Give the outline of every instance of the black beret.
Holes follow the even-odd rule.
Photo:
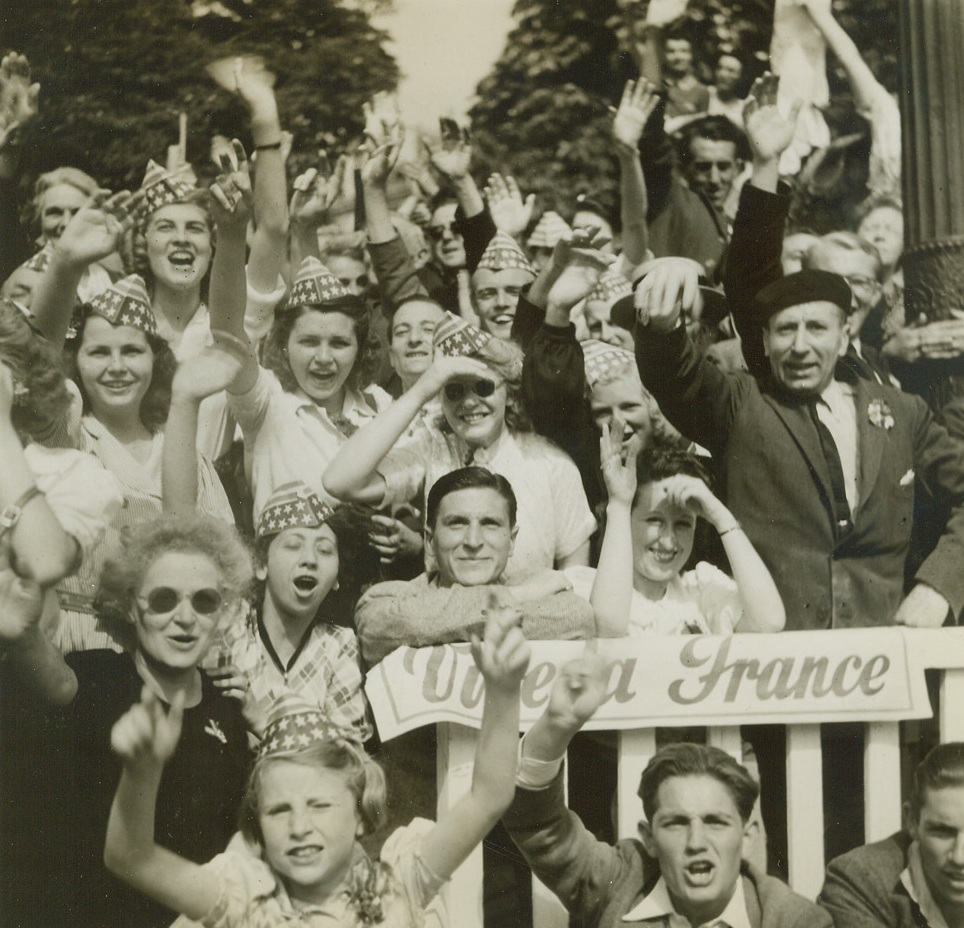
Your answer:
[[[783,277],[770,283],[759,291],[754,301],[754,309],[759,322],[765,322],[774,314],[787,308],[813,302],[830,302],[840,307],[846,314],[850,313],[852,305],[852,296],[850,288],[845,279],[840,275],[816,269],[806,269]]]

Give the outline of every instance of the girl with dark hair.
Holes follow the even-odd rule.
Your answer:
[[[201,867],[157,844],[153,822],[158,783],[180,736],[182,711],[178,702],[168,711],[150,694],[115,725],[111,740],[124,765],[109,823],[104,858],[110,870],[142,892],[194,920],[230,928],[310,922],[400,928],[424,924],[425,910],[441,887],[497,822],[513,797],[519,717],[519,687],[528,665],[529,650],[514,610],[491,609],[483,640],[473,643],[473,655],[485,681],[485,701],[471,788],[435,825],[421,818],[392,834],[377,861],[368,858],[357,839],[375,829],[385,817],[385,781],[381,770],[356,744],[341,737],[316,709],[282,704],[268,726],[243,804],[242,833],[245,840],[234,840],[228,850]]]
[[[584,568],[567,572],[577,593],[587,595],[596,613],[599,634],[609,636],[663,634],[731,634],[735,632],[776,632],[784,627],[785,613],[781,598],[767,568],[726,506],[714,495],[706,469],[695,455],[681,450],[658,448],[636,459],[637,444],[625,449],[622,442],[623,423],[617,414],[611,424],[604,424],[600,448],[603,474],[608,493],[607,518],[597,571]],[[697,563],[691,570],[684,570],[692,552],[697,522],[701,516],[718,532],[733,572],[733,579],[706,562]]]
[[[122,648],[98,622],[94,608],[94,594],[105,560],[120,549],[132,527],[159,517],[165,509],[162,482],[162,465],[166,423],[171,404],[176,362],[170,348],[158,335],[144,282],[135,274],[116,283],[82,307],[65,346],[73,401],[48,441],[92,454],[122,482],[125,504],[78,573],[63,583],[61,600],[62,617],[56,643],[66,652],[96,648]],[[197,509],[233,523],[230,505],[211,462],[202,456],[197,467]]]
[[[272,706],[281,697],[292,693],[323,713],[328,724],[359,744],[368,740],[372,733],[362,682],[358,642],[354,631],[347,626],[362,585],[373,578],[377,565],[367,542],[368,517],[351,505],[332,509],[305,485],[296,483],[280,487],[268,501],[256,528],[259,588],[246,622],[229,628],[223,642],[225,659],[246,679],[244,707],[250,728],[260,739]]]

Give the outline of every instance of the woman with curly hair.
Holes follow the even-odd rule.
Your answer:
[[[507,478],[518,500],[518,532],[505,575],[507,579],[520,578],[539,571],[588,563],[589,539],[596,527],[578,472],[570,458],[534,433],[521,399],[522,350],[513,343],[495,338],[450,315],[439,324],[434,337],[434,361],[416,383],[368,426],[347,441],[324,473],[324,487],[334,497],[380,507],[414,500],[421,489],[425,498],[439,476],[469,464],[480,465]],[[440,395],[443,418],[401,447],[394,447],[423,405]]]
[[[485,683],[486,694],[470,789],[434,823],[421,818],[393,832],[375,861],[368,857],[358,840],[384,823],[386,809],[384,773],[355,743],[341,736],[318,710],[284,701],[272,716],[252,773],[242,809],[242,837],[201,867],[177,854],[152,821],[163,800],[157,785],[183,749],[181,710],[177,703],[168,713],[150,692],[114,726],[112,743],[124,766],[108,825],[104,859],[110,869],[133,887],[198,922],[226,927],[328,924],[349,928],[412,928],[426,923],[425,910],[442,886],[485,837],[512,801],[519,718],[519,688],[531,656],[514,609],[491,609],[482,640],[474,642],[473,656]]]
[[[68,655],[78,686],[76,697],[50,727],[50,803],[67,818],[68,860],[56,879],[66,881],[65,910],[54,923],[124,928],[169,925],[175,916],[125,888],[110,877],[103,864],[103,840],[112,796],[121,767],[111,751],[111,728],[145,692],[164,704],[184,707],[185,733],[179,749],[161,776],[156,832],[170,848],[200,863],[224,848],[234,831],[250,760],[245,723],[238,700],[225,696],[198,668],[218,630],[240,621],[240,611],[253,577],[251,556],[232,526],[209,516],[167,517],[137,526],[104,567],[97,596],[98,615],[125,651],[93,650]]]

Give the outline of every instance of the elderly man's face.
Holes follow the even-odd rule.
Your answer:
[[[488,487],[472,487],[451,492],[441,500],[434,526],[425,528],[427,539],[431,545],[438,566],[440,586],[473,586],[493,584],[498,581],[505,569],[514,544],[517,528],[510,524],[508,503],[497,490]]]
[[[39,204],[41,239],[45,241],[54,241],[58,239],[74,215],[89,198],[85,193],[70,184],[62,183],[53,185],[42,193]]]
[[[661,783],[657,792],[657,808],[650,823],[641,822],[640,829],[644,847],[657,860],[675,909],[695,926],[716,920],[732,897],[739,877],[741,860],[750,850],[756,829],[754,824],[743,821],[732,794],[720,780],[708,775],[671,776]]]
[[[964,788],[956,785],[943,788],[925,790],[919,815],[916,821],[907,821],[910,836],[918,841],[923,872],[932,896],[937,903],[948,924],[959,924],[964,916]]]
[[[809,396],[818,395],[832,380],[837,359],[845,354],[849,341],[844,315],[840,307],[828,301],[815,301],[794,306],[778,311],[770,318],[763,331],[764,348],[776,380],[792,393]]]
[[[695,137],[690,142],[690,159],[686,171],[687,180],[691,188],[707,197],[717,209],[722,209],[729,194],[733,183],[740,171],[740,162],[737,156],[736,143],[729,141],[714,140]]]

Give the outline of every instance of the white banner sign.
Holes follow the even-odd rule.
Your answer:
[[[931,716],[922,667],[909,660],[904,630],[896,628],[811,632],[790,632],[770,635],[700,636],[635,639],[600,639],[592,645],[611,662],[608,698],[585,728],[603,730],[700,725],[791,724],[843,721],[890,721]],[[451,722],[479,728],[484,683],[472,659],[468,643],[423,648],[399,648],[368,673],[365,688],[383,741],[423,725]],[[586,642],[533,641],[531,663],[521,689],[522,726],[527,729],[542,713],[560,666],[584,653]]]

